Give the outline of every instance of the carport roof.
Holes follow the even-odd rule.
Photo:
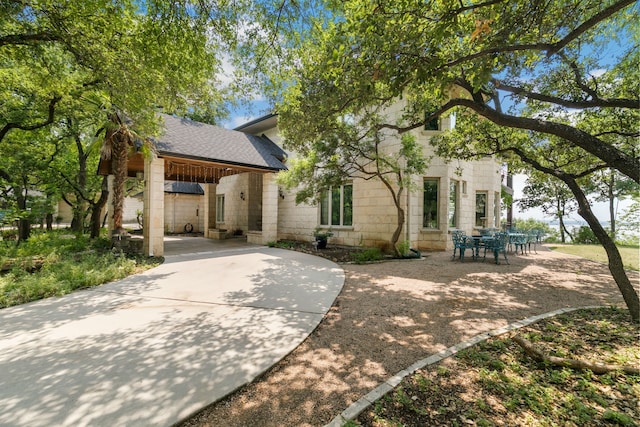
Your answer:
[[[154,140],[158,155],[198,160],[270,170],[285,170],[284,161],[287,155],[280,147],[264,136],[256,136],[244,133],[169,115],[161,114],[164,124],[164,132]]]
[[[164,182],[164,189],[165,193],[195,194],[196,195],[204,195],[204,191],[199,183],[193,182],[185,182],[169,181]]]

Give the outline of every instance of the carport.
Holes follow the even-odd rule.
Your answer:
[[[217,233],[216,218],[216,188],[222,178],[245,173],[259,174],[261,186],[254,189],[247,188],[247,194],[252,191],[259,207],[259,218],[248,239],[251,243],[262,244],[277,239],[278,207],[278,187],[275,181],[275,173],[285,169],[286,152],[265,136],[258,136],[162,114],[164,130],[154,141],[155,153],[145,156],[138,151],[128,159],[128,177],[144,178],[144,206],[143,253],[149,256],[162,256],[164,252],[164,180],[198,183],[204,188],[204,237],[212,237]],[[113,201],[110,193],[108,222],[110,236],[113,229]],[[109,175],[111,170],[111,161],[102,161],[99,172],[104,175]],[[110,190],[114,179],[110,174]],[[246,197],[243,191],[239,197]]]

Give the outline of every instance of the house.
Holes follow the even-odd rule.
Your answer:
[[[286,170],[286,158],[296,155],[282,150],[276,115],[270,114],[230,130],[163,114],[165,130],[156,140],[157,154],[148,160],[138,154],[129,159],[129,175],[134,176],[144,174],[145,188],[145,253],[159,255],[163,253],[162,237],[166,229],[176,232],[188,225],[212,238],[223,238],[231,234],[245,234],[249,242],[263,244],[282,239],[311,241],[316,228],[332,229],[331,244],[389,249],[389,242],[397,221],[396,210],[388,190],[379,181],[354,178],[339,188],[331,189],[331,195],[317,205],[295,205],[295,194],[280,188],[275,178],[278,171]],[[470,233],[475,229],[500,226],[501,165],[492,157],[470,162],[450,162],[434,157],[424,175],[411,177],[417,189],[404,194],[403,207],[407,213],[401,240],[409,241],[411,247],[423,250],[445,250],[451,246],[450,230],[462,229]],[[431,136],[454,125],[454,117],[446,117],[426,128],[412,131],[427,155],[433,154],[428,143]],[[191,201],[164,194],[166,181],[173,181],[176,188],[189,184],[199,184],[204,194],[191,194]],[[103,164],[100,172],[107,174],[110,166]],[[189,212],[190,218],[177,213],[182,210]],[[391,149],[394,143],[390,138]]]
[[[413,247],[422,250],[444,250],[451,247],[450,230],[462,229],[471,234],[475,229],[500,226],[502,175],[502,167],[494,158],[488,157],[478,161],[463,161],[445,162],[442,158],[434,157],[424,175],[412,177],[417,191],[410,191],[406,196],[403,205],[406,215],[405,225],[400,241],[405,240]],[[325,197],[318,206],[295,204],[295,195],[279,190],[277,234],[278,239],[311,240],[315,228],[332,229],[331,243],[339,245],[373,247],[390,250],[389,242],[397,223],[397,212],[387,188],[380,181],[355,179],[338,189],[333,189],[333,197]],[[265,136],[277,144],[282,143],[277,126],[277,115],[268,115],[235,128],[236,131]],[[455,117],[446,117],[429,124],[423,129],[413,131],[417,141],[423,146],[425,156],[434,155],[428,143],[430,137],[455,125]],[[223,194],[234,188],[237,193],[242,187],[237,181],[241,177],[232,177],[218,185],[218,192]],[[234,228],[234,216],[225,219]],[[296,153],[287,153],[291,157]]]

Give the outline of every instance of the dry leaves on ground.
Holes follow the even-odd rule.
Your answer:
[[[421,260],[401,260],[363,265],[344,264],[346,279],[343,290],[319,326],[299,347],[255,381],[183,422],[180,426],[323,426],[358,399],[397,372],[430,355],[481,333],[504,326],[515,321],[561,308],[600,305],[620,305],[622,300],[606,266],[576,257],[555,253],[540,247],[537,254],[509,256],[510,265],[487,262],[466,262],[452,261],[449,253],[425,253]],[[633,280],[637,283],[639,277],[635,273]]]

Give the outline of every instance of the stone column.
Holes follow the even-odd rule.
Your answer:
[[[204,190],[204,207],[203,211],[204,219],[204,237],[211,237],[208,230],[216,228],[216,204],[217,184],[203,184]]]
[[[262,244],[267,244],[268,242],[277,241],[278,237],[278,203],[279,199],[278,192],[278,186],[276,182],[276,177],[275,173],[265,173],[263,177],[262,206]]]
[[[144,236],[143,250],[145,255],[150,256],[163,256],[164,250],[164,160],[153,155],[151,158],[145,159],[144,174],[145,179],[144,202],[144,220],[143,224]]]

